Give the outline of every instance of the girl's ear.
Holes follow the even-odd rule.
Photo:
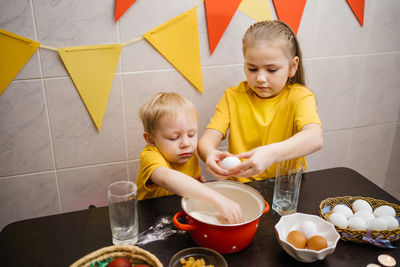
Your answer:
[[[143,136],[147,144],[148,145],[150,146],[155,145],[155,144],[152,138],[151,134],[150,134],[146,132],[145,133],[144,131]]]
[[[289,77],[293,77],[296,73],[298,68],[299,62],[299,57],[295,56],[292,60],[290,64],[289,75]]]

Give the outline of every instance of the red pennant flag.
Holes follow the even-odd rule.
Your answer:
[[[362,26],[363,26],[364,14],[364,12],[365,0],[347,0],[347,2],[351,8],[354,14],[358,20],[361,25]]]
[[[297,33],[301,19],[304,9],[306,2],[306,0],[273,0],[273,1],[278,18],[288,24],[291,28],[296,35]]]
[[[119,20],[119,19],[126,11],[136,0],[116,0],[115,5],[115,22]]]
[[[208,33],[209,43],[211,54],[213,53],[220,40],[242,0],[205,0],[205,6],[207,22]]]

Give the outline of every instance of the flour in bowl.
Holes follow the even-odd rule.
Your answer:
[[[193,211],[189,213],[190,216],[202,222],[210,224],[229,224],[229,223],[221,214],[217,212],[199,211]]]

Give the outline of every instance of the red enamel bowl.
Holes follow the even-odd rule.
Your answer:
[[[205,185],[218,192],[235,201],[241,205],[242,210],[245,222],[238,224],[227,224],[212,222],[199,217],[195,217],[190,213],[197,212],[204,212],[215,213],[215,209],[206,203],[192,199],[182,197],[181,204],[183,210],[175,214],[173,218],[174,225],[179,229],[189,232],[194,242],[199,246],[213,249],[222,254],[229,254],[239,252],[248,246],[253,239],[259,224],[260,217],[269,211],[270,207],[259,192],[250,186],[237,182],[224,180],[204,183]],[[182,223],[177,219],[186,216],[186,223]]]

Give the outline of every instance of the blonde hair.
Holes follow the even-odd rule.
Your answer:
[[[245,55],[246,49],[250,46],[254,45],[261,42],[276,41],[280,40],[286,43],[288,58],[290,59],[296,56],[299,58],[298,68],[294,76],[289,78],[287,82],[289,84],[299,83],[300,84],[305,85],[304,70],[302,62],[302,55],[298,41],[296,36],[291,29],[287,24],[279,20],[274,20],[272,21],[264,21],[258,22],[249,27],[244,36],[242,40],[243,47],[242,45],[243,54]]]
[[[157,128],[159,121],[162,117],[167,116],[172,119],[176,118],[177,114],[182,113],[187,117],[194,120],[198,121],[198,114],[197,110],[193,104],[188,100],[184,97],[178,94],[174,93],[159,92],[153,96],[143,104],[139,111],[139,115],[144,127],[144,131],[152,135]]]

